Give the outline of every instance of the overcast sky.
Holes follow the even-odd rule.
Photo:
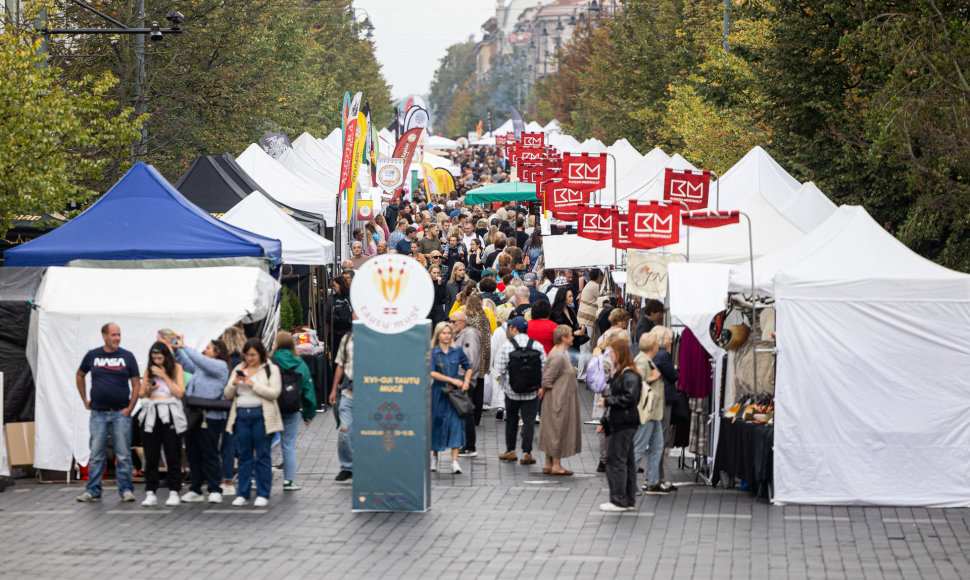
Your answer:
[[[354,7],[365,10],[375,28],[374,37],[377,58],[382,66],[384,76],[392,86],[392,93],[396,100],[413,94],[423,94],[427,92],[440,59],[444,56],[448,46],[465,40],[472,34],[477,39],[481,39],[481,25],[495,13],[495,0],[354,0]]]

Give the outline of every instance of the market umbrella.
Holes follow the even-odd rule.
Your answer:
[[[520,182],[506,182],[486,186],[469,191],[466,195],[465,200],[465,205],[474,205],[493,202],[512,201],[525,201],[536,200],[536,188],[535,184]]]

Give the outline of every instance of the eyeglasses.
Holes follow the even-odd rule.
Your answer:
[[[432,255],[431,258],[434,259],[441,259],[441,256],[436,256]]]

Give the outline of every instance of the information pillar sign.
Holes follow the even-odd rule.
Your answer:
[[[353,423],[351,429],[353,453],[352,511],[427,511],[431,506],[430,461],[431,407],[430,388],[430,322],[426,318],[431,306],[434,292],[430,276],[419,263],[408,257],[391,254],[373,257],[362,265],[351,287],[351,303],[359,318],[353,325],[354,354],[353,369]]]

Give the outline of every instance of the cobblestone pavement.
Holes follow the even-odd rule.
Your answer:
[[[502,424],[487,412],[480,429],[478,458],[462,458],[464,474],[437,473],[433,475],[432,510],[427,513],[351,514],[351,486],[333,483],[338,468],[333,413],[324,413],[301,433],[298,445],[300,491],[284,493],[276,480],[268,509],[203,504],[142,508],[143,486],[135,484],[139,502],[124,504],[109,483],[101,504],[78,504],[73,497],[83,491],[81,484],[44,484],[23,480],[0,495],[0,572],[9,579],[23,574],[44,578],[69,574],[106,577],[153,575],[197,578],[201,577],[492,578],[651,578],[970,578],[970,511],[901,508],[773,507],[742,492],[694,485],[691,473],[678,471],[674,458],[666,458],[667,476],[687,483],[669,497],[642,496],[635,512],[603,514],[596,507],[607,500],[606,479],[596,472],[598,444],[592,427],[586,425],[583,455],[563,461],[576,475],[568,479],[541,475],[540,465],[501,464],[495,457],[504,449]],[[591,396],[584,390],[583,403],[588,414]]]

